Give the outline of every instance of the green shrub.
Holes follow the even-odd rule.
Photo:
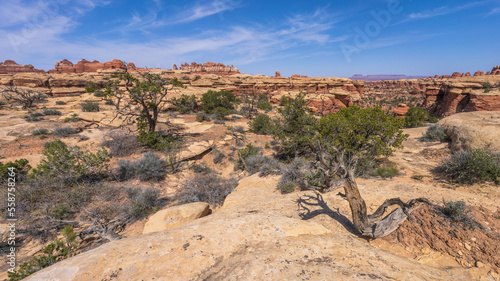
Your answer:
[[[82,111],[85,112],[98,112],[99,110],[99,104],[91,101],[86,101],[86,102],[81,104]]]
[[[72,117],[66,117],[63,121],[64,123],[73,122],[78,122],[80,119],[76,113],[75,113],[70,116]]]
[[[105,103],[105,105],[115,105],[113,101],[114,100],[106,100]]]
[[[150,148],[152,148],[158,150],[165,150],[170,149],[171,146],[179,142],[180,141],[173,136],[171,135],[162,135],[161,132],[147,131],[141,130],[140,132],[139,130],[139,134],[137,137],[137,141],[141,143]]]
[[[158,155],[152,152],[144,153],[144,156],[135,163],[135,168],[136,174],[141,181],[160,181],[164,179],[167,173],[166,170],[166,162]]]
[[[257,107],[262,110],[270,110],[268,111],[272,110],[272,106],[270,102],[268,101],[260,101],[257,103]]]
[[[198,173],[189,178],[183,183],[182,187],[177,194],[176,197],[181,203],[200,202],[206,202],[214,206],[222,203],[225,199],[234,189],[237,185],[236,179],[225,179],[214,173]]]
[[[61,112],[57,110],[53,109],[44,109],[43,114],[46,115],[61,115]]]
[[[383,178],[392,178],[397,175],[398,175],[399,171],[396,164],[395,163],[391,163],[385,164],[385,163],[380,167],[379,167],[375,170],[376,174],[377,175]]]
[[[209,173],[214,172],[204,163],[200,164],[196,164],[196,163],[192,165],[191,168],[195,173]]]
[[[51,179],[53,183],[60,183],[66,185],[80,181],[85,181],[99,179],[103,178],[109,167],[110,156],[107,150],[101,147],[94,153],[81,151],[79,146],[69,147],[59,140],[44,144],[43,156],[41,162],[30,176],[45,176]]]
[[[58,100],[58,101],[55,102],[56,105],[66,105],[66,102]]]
[[[431,125],[426,131],[425,135],[420,138],[420,141],[427,142],[439,141],[444,142],[447,138],[447,136],[441,126],[435,125]]]
[[[291,193],[295,191],[296,185],[294,182],[289,181],[279,185],[278,188],[280,190],[282,194],[286,194]]]
[[[257,134],[260,134],[265,135],[273,133],[273,123],[271,119],[268,115],[264,114],[259,114],[252,120],[248,122],[251,131]]]
[[[33,133],[30,133],[34,136],[41,135],[45,135],[49,133],[49,131],[48,130],[43,128],[38,128],[40,129],[37,129],[31,132]]]
[[[492,181],[496,184],[500,184],[500,155],[494,152],[488,147],[479,149],[462,150],[455,152],[437,168],[437,172],[441,173],[450,179],[461,184],[472,184],[487,181]]]
[[[85,87],[85,91],[88,93],[94,93],[96,91],[97,87],[97,86],[94,82],[90,81],[89,81]]]
[[[485,82],[482,84],[483,86],[484,93],[489,93],[491,90],[492,85],[489,82]]]
[[[54,129],[54,134],[55,134],[62,137],[67,137],[71,135],[76,133],[76,130],[70,127],[60,127],[62,128],[58,128]]]
[[[237,99],[233,93],[229,91],[220,91],[218,92],[210,90],[204,94],[201,99],[201,106],[204,112],[210,114],[216,114],[217,118],[221,119],[230,114],[234,113],[235,107],[237,103]]]
[[[430,116],[429,116],[428,112],[424,109],[420,107],[411,107],[406,114],[405,119],[405,127],[408,128],[412,128],[421,127],[425,125],[425,121],[429,119]]]
[[[37,122],[43,120],[43,118],[38,118],[44,115],[41,113],[36,112],[34,113],[29,114],[31,115],[24,116],[25,120],[29,122]]]
[[[4,180],[6,182],[8,178],[13,178],[8,174],[12,175],[14,174],[16,178],[15,178],[17,183],[25,179],[27,175],[31,168],[27,159],[18,159],[13,162],[8,162],[4,164],[0,161],[0,182],[1,184]]]
[[[178,109],[179,113],[183,114],[187,114],[192,113],[199,111],[199,106],[196,95],[191,95],[189,96],[184,94],[179,98],[174,98],[173,97],[172,102]]]

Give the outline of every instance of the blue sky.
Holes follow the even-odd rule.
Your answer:
[[[53,68],[54,63],[66,58],[75,63],[81,59],[107,61],[117,58],[141,67],[160,67],[166,69],[184,62],[220,62],[238,67],[242,73],[273,75],[276,69],[284,76],[295,74],[330,77],[348,77],[354,74],[396,74],[419,75],[450,74],[455,71],[463,72],[481,70],[485,71],[500,63],[500,0],[470,1],[430,1],[404,0],[340,1],[202,0],[193,1],[149,0],[142,1],[122,0],[2,0],[0,6],[0,60],[13,59],[22,64],[30,64],[46,70]]]

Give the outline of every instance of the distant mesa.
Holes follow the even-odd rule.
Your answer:
[[[32,65],[28,64],[23,66],[19,64],[12,60],[5,60],[5,62],[0,62],[0,74],[13,74],[30,72],[39,73],[45,73],[45,71],[44,70],[36,69]]]
[[[173,70],[178,70],[186,72],[204,74],[228,75],[235,74],[240,74],[240,71],[232,65],[227,67],[225,64],[219,63],[207,62],[203,64],[192,62],[191,64],[185,63],[178,67],[174,63]]]
[[[368,75],[364,76],[360,74],[356,74],[349,78],[355,80],[359,80],[371,82],[370,81],[396,80],[407,79],[417,79],[425,77],[426,76],[417,76],[397,75],[392,75],[388,74],[382,75]]]

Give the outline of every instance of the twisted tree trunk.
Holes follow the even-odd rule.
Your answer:
[[[345,194],[350,206],[354,227],[362,236],[373,239],[383,237],[388,235],[395,231],[407,218],[411,218],[410,214],[423,203],[433,205],[430,201],[424,198],[419,198],[413,199],[405,203],[398,198],[387,199],[373,214],[368,215],[367,212],[366,204],[360,193],[352,173],[348,173],[344,186]],[[399,205],[400,207],[391,212],[389,215],[380,220],[378,219],[383,216],[386,211],[386,209],[393,205]]]

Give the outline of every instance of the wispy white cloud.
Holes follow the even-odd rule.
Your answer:
[[[173,23],[187,23],[195,21],[206,17],[233,10],[242,6],[243,1],[239,0],[215,0],[205,3],[201,3],[192,7],[185,12],[178,15],[178,19],[174,20]]]
[[[475,2],[458,6],[445,6],[439,7],[434,9],[416,13],[410,13],[401,23],[418,20],[436,17],[451,14],[467,9],[481,5],[485,4],[489,1],[478,1],[480,2]]]
[[[496,8],[495,8],[492,10],[490,12],[487,16],[490,16],[495,14],[499,14],[500,12],[500,7]]]

